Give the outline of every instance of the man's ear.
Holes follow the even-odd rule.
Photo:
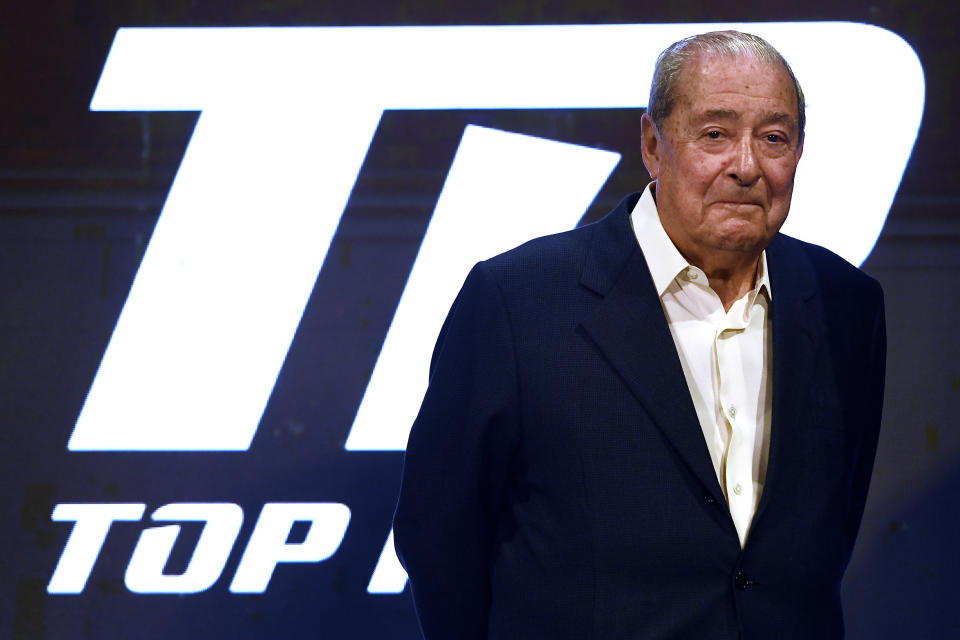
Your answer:
[[[653,181],[658,178],[662,145],[658,129],[648,112],[644,113],[641,119],[641,150],[643,162]]]

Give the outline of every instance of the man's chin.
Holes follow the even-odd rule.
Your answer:
[[[728,214],[739,215],[753,217],[763,212],[765,209],[761,204],[752,202],[724,201],[713,203],[712,208],[720,210]]]
[[[714,247],[727,251],[733,251],[741,253],[755,253],[759,255],[773,239],[781,225],[772,228],[767,224],[769,220],[766,215],[755,215],[751,216],[730,216],[714,226],[711,240]]]
[[[741,229],[739,232],[720,235],[714,239],[713,246],[718,250],[743,254],[747,255],[754,254],[758,256],[766,247],[773,238],[760,233],[744,233]]]

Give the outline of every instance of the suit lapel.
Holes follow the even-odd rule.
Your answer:
[[[643,255],[636,242],[629,221],[629,214],[638,199],[635,194],[623,202],[606,218],[596,225],[592,246],[583,271],[581,284],[601,295],[602,299],[594,310],[582,323],[584,329],[642,406],[650,418],[705,489],[718,503],[724,500],[702,432],[668,325]]]
[[[724,500],[663,311],[643,256],[633,236],[628,217],[640,194],[633,194],[597,224],[580,282],[603,298],[581,325],[680,457],[716,501]],[[817,287],[812,267],[797,242],[779,235],[766,250],[773,294],[772,311],[773,339],[773,402],[770,446],[764,490],[751,529],[761,526],[764,514],[776,496],[778,483],[789,482],[789,467],[793,454],[801,443],[803,422],[812,388],[818,346],[823,344],[823,324],[817,321]]]
[[[772,293],[773,368],[773,400],[770,445],[764,490],[753,521],[752,531],[759,527],[771,501],[776,499],[777,488],[781,483],[790,481],[789,467],[792,457],[801,445],[803,420],[810,410],[809,402],[811,388],[817,383],[813,378],[818,346],[825,342],[817,336],[823,331],[822,323],[817,322],[816,283],[811,265],[795,241],[778,235],[767,251]]]

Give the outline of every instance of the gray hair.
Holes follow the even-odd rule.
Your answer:
[[[731,59],[749,56],[761,62],[781,65],[790,77],[796,92],[799,135],[802,142],[805,125],[805,98],[799,83],[790,66],[780,53],[765,40],[755,35],[731,30],[704,33],[683,39],[669,46],[658,56],[651,86],[648,111],[658,130],[674,107],[677,98],[679,78],[686,63],[699,55],[714,56]]]

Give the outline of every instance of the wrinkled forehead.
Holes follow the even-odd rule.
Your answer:
[[[784,109],[794,120],[798,120],[797,105],[798,98],[795,86],[787,69],[781,62],[763,60],[750,53],[734,54],[699,53],[686,61],[678,75],[676,87],[676,96],[678,103],[684,103],[688,106],[699,101],[706,93],[728,89],[732,92],[742,90],[746,96],[752,91],[762,93],[765,89],[770,97],[783,97]]]

